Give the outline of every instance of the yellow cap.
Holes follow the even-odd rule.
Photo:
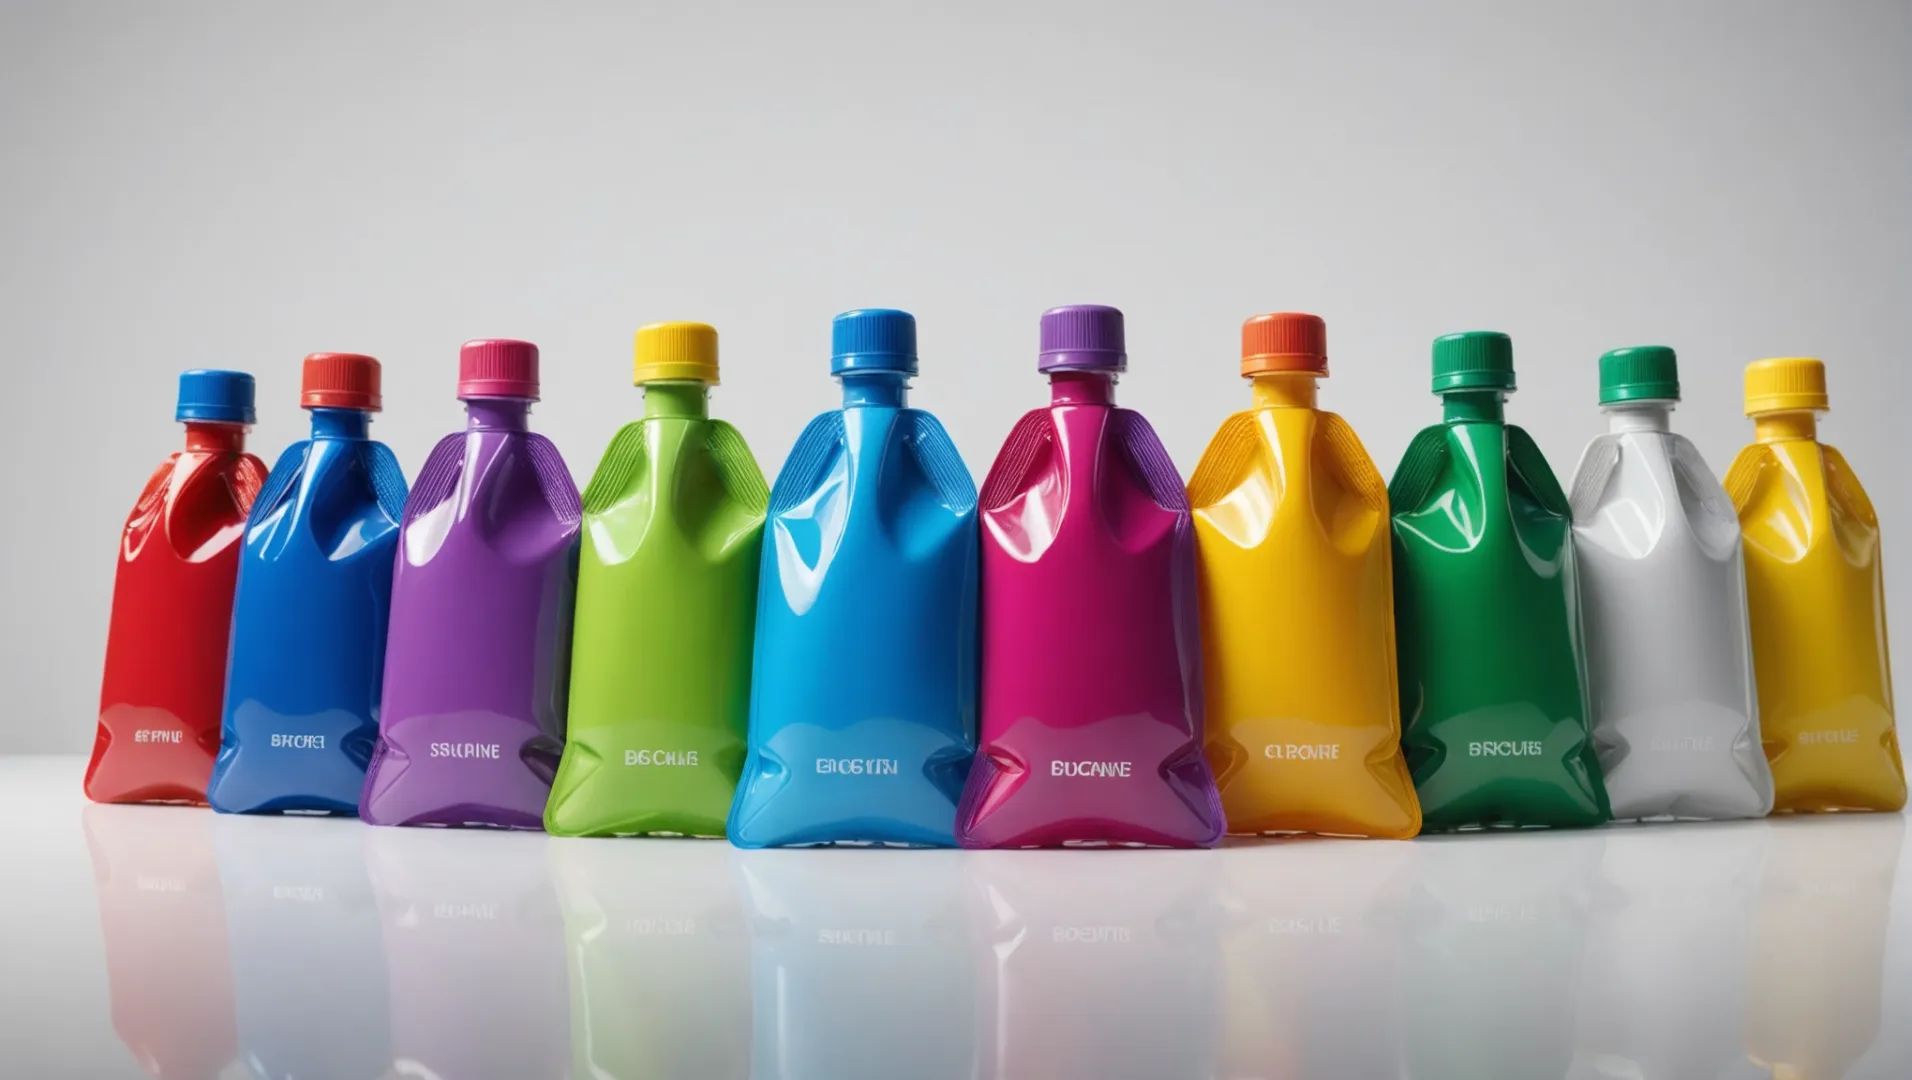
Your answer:
[[[717,331],[709,325],[695,322],[661,322],[639,327],[635,339],[634,383],[640,385],[655,381],[696,381],[714,385],[719,382]]]
[[[1828,406],[1824,364],[1816,358],[1767,358],[1747,365],[1744,380],[1744,413],[1749,416],[1765,413],[1814,410],[1826,410]]]

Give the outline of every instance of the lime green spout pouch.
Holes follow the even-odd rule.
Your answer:
[[[645,387],[645,417],[620,430],[586,490],[572,651],[567,741],[545,813],[546,830],[565,836],[664,835],[721,837],[744,758],[760,546],[768,498],[767,484],[740,433],[707,415],[707,386],[716,381],[715,332],[700,324],[670,323],[643,328],[638,335],[638,383]]]

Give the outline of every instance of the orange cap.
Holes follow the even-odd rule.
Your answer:
[[[380,364],[374,357],[360,354],[323,352],[308,355],[303,361],[301,403],[303,408],[333,408],[375,412],[382,408]]]
[[[1301,372],[1324,376],[1328,374],[1324,320],[1317,316],[1303,313],[1269,313],[1252,316],[1242,326],[1241,372],[1244,377],[1273,372]]]

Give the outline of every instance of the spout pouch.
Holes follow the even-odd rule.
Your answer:
[[[96,740],[83,785],[88,797],[99,802],[203,802],[218,749],[234,589],[246,519],[265,480],[265,465],[252,454],[188,452],[173,454],[150,478],[122,528]]]
[[[1585,626],[1590,709],[1595,742],[1614,817],[1710,819],[1764,816],[1772,804],[1772,783],[1759,736],[1738,522],[1724,492],[1688,439],[1672,433],[1626,432],[1599,435],[1584,452],[1572,494],[1575,551]]]
[[[955,809],[974,754],[976,675],[976,491],[955,447],[935,418],[917,410],[858,408],[821,415],[805,429],[771,495],[758,598],[749,752],[727,832],[742,847],[839,843],[952,845]]]
[[[1216,842],[1224,829],[1220,805],[1202,749],[1200,659],[1195,604],[1195,554],[1187,497],[1172,463],[1147,421],[1127,409],[1060,407],[1025,415],[1003,448],[982,490],[982,745],[958,811],[958,839],[968,847],[1028,847],[1082,844],[1205,846]]]
[[[221,747],[207,798],[221,812],[313,812],[355,815],[376,737],[395,546],[405,499],[404,477],[390,449],[372,441],[327,439],[296,443],[277,462],[248,519],[235,602]]]
[[[1395,600],[1403,744],[1428,831],[1495,826],[1587,826],[1605,822],[1610,810],[1587,724],[1569,505],[1535,443],[1517,426],[1458,422],[1425,429],[1413,440],[1388,491],[1393,517]]]
[[[1310,832],[1402,838],[1418,833],[1421,814],[1400,748],[1386,486],[1352,429],[1337,415],[1299,407],[1239,412],[1224,423],[1201,460],[1189,487],[1201,557],[1206,745],[1232,833]]]
[[[653,418],[629,424],[618,434],[583,496],[584,526],[575,614],[567,742],[545,814],[546,829],[561,835],[721,835],[744,758],[756,589],[767,486],[742,437],[726,422],[699,419]]]
[[[1725,482],[1744,532],[1746,572],[1762,736],[1775,783],[1774,811],[1898,811],[1906,805],[1907,792],[1892,700],[1878,518],[1848,462],[1832,447],[1807,439],[1748,445],[1735,460]]]
[[[478,431],[450,435],[435,447],[407,501],[395,573],[379,742],[367,774],[360,815],[373,824],[476,825],[538,829],[563,746],[577,535],[582,513],[578,493],[554,445],[535,433]]]

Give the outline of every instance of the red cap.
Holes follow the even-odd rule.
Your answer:
[[[539,397],[539,350],[533,343],[508,339],[480,339],[467,342],[461,347],[459,380],[457,391],[459,399],[480,398],[515,398],[536,401]]]
[[[360,354],[321,352],[308,355],[303,361],[301,404],[303,408],[333,408],[375,412],[382,409],[380,364],[374,357]]]
[[[1325,323],[1319,316],[1302,313],[1268,313],[1250,317],[1242,326],[1241,372],[1244,377],[1275,372],[1304,372],[1324,376],[1328,375]]]

